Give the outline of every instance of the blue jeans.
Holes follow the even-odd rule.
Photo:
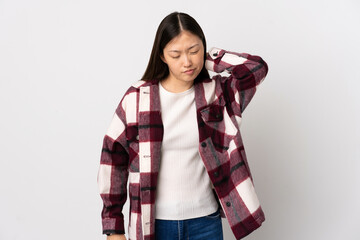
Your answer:
[[[156,240],[219,240],[223,240],[222,224],[219,209],[216,212],[207,216],[197,218],[182,220],[164,220],[156,219],[155,224],[155,228]]]

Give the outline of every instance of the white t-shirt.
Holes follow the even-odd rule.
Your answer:
[[[161,154],[160,168],[157,187],[156,206],[156,219],[177,220],[181,220],[199,217],[211,214],[217,210],[218,204],[213,193],[210,179],[199,154],[199,137],[196,112],[195,95],[193,86],[189,89],[180,93],[174,93],[167,91],[159,82],[159,88],[161,107],[161,114],[164,127],[164,131]]]

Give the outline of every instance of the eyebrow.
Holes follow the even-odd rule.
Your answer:
[[[198,44],[194,44],[194,45],[188,48],[188,50],[190,50],[195,47],[200,45]],[[177,53],[181,51],[177,50],[170,50],[167,52],[176,52]]]

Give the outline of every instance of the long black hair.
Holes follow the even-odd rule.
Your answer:
[[[173,12],[164,18],[160,24],[157,30],[151,54],[148,64],[147,68],[141,80],[150,81],[160,81],[166,78],[169,74],[169,70],[167,64],[162,61],[161,56],[163,56],[163,50],[168,43],[174,38],[178,36],[181,32],[185,30],[190,32],[200,38],[203,44],[204,50],[204,65],[201,71],[197,77],[196,76],[195,82],[199,81],[202,79],[209,78],[209,74],[205,67],[206,53],[206,41],[205,36],[200,26],[196,21],[196,20],[189,15],[185,13],[177,12]]]

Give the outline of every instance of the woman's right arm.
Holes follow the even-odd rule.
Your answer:
[[[123,238],[116,238],[116,235],[121,235],[125,233],[124,224],[124,217],[122,213],[122,208],[126,201],[127,195],[128,168],[129,162],[128,145],[126,135],[126,118],[125,111],[123,107],[126,96],[126,94],[117,108],[107,132],[104,138],[98,174],[98,182],[100,194],[103,201],[103,207],[101,215],[102,219],[103,234],[113,234],[110,239],[125,239]]]

